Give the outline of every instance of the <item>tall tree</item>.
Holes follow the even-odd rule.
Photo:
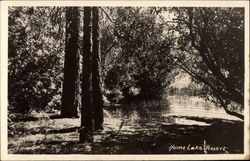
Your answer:
[[[61,116],[64,117],[78,117],[78,110],[77,112],[78,107],[77,94],[78,92],[76,91],[77,87],[77,79],[79,66],[78,51],[77,52],[78,47],[77,43],[78,39],[78,8],[76,7],[70,7],[66,8],[66,31],[65,52],[64,73],[63,91],[62,102]]]
[[[84,23],[83,30],[84,34],[83,39],[83,56],[82,83],[82,98],[81,119],[80,140],[80,142],[90,141],[89,140],[91,137],[94,122],[93,121],[93,98],[92,77],[92,70],[91,65],[92,67],[91,58],[92,51],[91,31],[91,7],[84,7]]]
[[[92,23],[92,27],[93,37],[92,35],[93,41],[93,45],[92,62],[93,72],[92,70],[93,77],[92,81],[93,85],[93,97],[94,103],[93,101],[94,111],[95,129],[102,129],[103,119],[103,102],[100,78],[100,66],[101,68],[100,59],[100,39],[99,16],[99,11],[97,7],[93,7],[92,10],[92,18],[93,16]]]

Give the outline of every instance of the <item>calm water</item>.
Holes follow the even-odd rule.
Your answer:
[[[206,101],[201,98],[193,97],[180,97],[172,96],[165,100],[161,101],[151,101],[119,106],[119,107],[108,108],[105,112],[105,120],[107,129],[117,128],[121,131],[125,130],[130,131],[136,131],[145,127],[145,129],[153,129],[158,127],[158,125],[169,125],[173,124],[186,125],[194,125],[207,126],[211,125],[202,121],[197,121],[192,118],[212,119],[215,118],[230,120],[240,120],[233,116],[228,115],[222,108],[218,107],[211,103]]]

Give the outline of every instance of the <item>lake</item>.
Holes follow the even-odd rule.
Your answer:
[[[223,108],[215,106],[213,103],[204,100],[204,99],[196,97],[183,97],[171,96],[167,99],[160,101],[157,100],[153,101],[145,101],[138,103],[124,105],[107,108],[104,112],[106,117],[105,118],[106,122],[108,122],[109,128],[115,127],[119,127],[122,122],[125,129],[135,130],[144,126],[152,127],[158,124],[172,124],[189,125],[193,125],[208,126],[209,124],[205,122],[195,120],[192,118],[215,119],[236,120],[240,120],[239,118],[230,115],[225,112]]]

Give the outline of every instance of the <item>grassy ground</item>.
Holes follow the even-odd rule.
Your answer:
[[[42,113],[34,113],[30,116],[20,115],[11,115],[12,120],[9,124],[8,152],[12,154],[96,154],[179,154],[184,153],[189,154],[200,153],[198,154],[211,153],[243,153],[243,122],[218,119],[209,119],[193,117],[186,118],[191,120],[204,122],[204,126],[198,125],[166,124],[163,122],[146,123],[138,128],[134,125],[128,119],[124,124],[120,130],[119,129],[121,122],[119,119],[110,117],[105,117],[104,130],[95,133],[93,143],[78,143],[79,137],[78,129],[80,125],[80,118],[71,119],[52,117],[52,115],[56,115],[59,113]],[[225,147],[224,149],[214,150],[195,149],[195,146],[200,147],[198,146],[205,147],[203,145],[213,147]],[[175,149],[169,147],[173,146],[178,147]],[[185,150],[179,148],[185,146]],[[206,127],[205,124],[211,125]],[[194,146],[194,149],[189,148]],[[172,117],[181,118],[176,116]]]

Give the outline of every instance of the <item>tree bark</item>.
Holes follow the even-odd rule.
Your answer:
[[[78,8],[76,7],[69,7],[67,8],[66,9],[66,31],[65,52],[64,73],[63,92],[62,99],[61,116],[64,117],[78,117],[78,110],[77,112],[78,104],[76,103],[77,97],[77,91],[76,93],[77,85],[77,79],[79,62],[77,58],[78,57],[79,57],[77,50],[78,46],[77,44],[78,38]]]
[[[91,53],[92,42],[91,39],[91,7],[84,7],[84,24],[83,29],[84,33],[83,40],[83,59],[82,80],[82,98],[81,119],[80,138],[80,142],[91,142],[92,129],[94,125],[93,124],[93,99],[92,78],[92,74]]]
[[[99,12],[97,7],[93,7],[92,12],[93,17],[92,21],[93,43],[93,57],[92,62],[93,72],[92,70],[93,76],[92,82],[93,84],[93,100],[94,100],[93,104],[94,110],[95,130],[102,129],[103,119],[103,102],[101,86],[100,69],[101,66],[100,61],[100,40],[99,31],[100,33],[99,24]]]

